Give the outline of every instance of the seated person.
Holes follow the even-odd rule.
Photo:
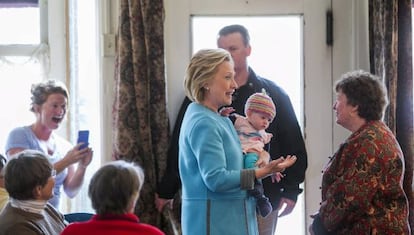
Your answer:
[[[141,223],[138,218],[133,212],[141,190],[144,180],[144,174],[142,168],[131,163],[121,160],[108,163],[98,170],[93,176],[90,182],[88,193],[94,209],[96,213],[89,221],[83,222],[76,222],[72,223],[65,228],[61,235],[95,234],[104,235],[120,234],[127,235],[131,234],[140,235],[163,235],[164,233],[152,225]]]
[[[55,180],[56,172],[46,157],[42,152],[31,150],[26,150],[19,153],[8,162],[4,170],[5,187],[9,194],[10,198],[8,202],[0,214],[0,235],[18,234],[45,235],[53,235],[60,234],[66,225],[63,215],[54,208],[48,201],[53,195],[53,188],[55,184]]]
[[[7,159],[2,155],[0,153],[0,212],[6,204],[9,198],[9,196],[5,188],[4,183],[4,179],[3,168],[5,167]]]

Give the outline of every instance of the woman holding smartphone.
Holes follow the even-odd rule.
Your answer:
[[[56,183],[53,192],[53,196],[49,201],[55,208],[59,209],[60,196],[62,187],[68,197],[73,198],[78,192],[83,182],[86,169],[92,160],[93,152],[90,147],[80,149],[81,142],[74,147],[66,140],[53,132],[57,130],[64,119],[67,111],[68,97],[68,93],[64,84],[55,80],[49,80],[47,81],[32,85],[31,94],[31,111],[35,114],[36,118],[35,122],[28,126],[17,127],[10,132],[8,136],[5,151],[9,159],[14,155],[26,149],[31,149],[41,151],[45,153],[57,172]]]

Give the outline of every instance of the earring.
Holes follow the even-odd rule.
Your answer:
[[[209,91],[209,87],[205,87],[206,90]]]

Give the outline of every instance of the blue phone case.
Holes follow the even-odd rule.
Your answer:
[[[84,144],[81,145],[79,149],[80,149],[80,150],[85,148],[88,147],[89,143],[88,141],[89,137],[89,130],[79,130],[78,135],[77,143],[83,142]]]

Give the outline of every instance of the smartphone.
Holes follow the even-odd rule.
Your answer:
[[[79,150],[83,149],[87,147],[88,147],[89,143],[89,130],[79,130],[78,133],[78,137],[77,142],[78,144],[82,142],[83,143],[79,148]]]

